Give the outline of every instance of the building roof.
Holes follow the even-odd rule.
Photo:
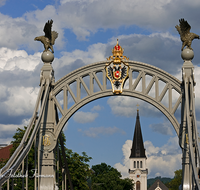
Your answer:
[[[149,190],[169,190],[168,187],[165,186],[160,179],[157,179],[152,185],[152,186],[147,189]]]
[[[13,145],[11,145],[13,144],[9,145],[0,149],[0,159],[9,159],[10,157],[10,149],[11,149]]]
[[[139,110],[137,110],[137,114],[136,119],[135,129],[134,133],[132,146],[130,158],[146,158],[144,146],[143,141],[142,133],[140,123],[139,114]]]

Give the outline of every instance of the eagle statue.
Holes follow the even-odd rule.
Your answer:
[[[53,20],[48,20],[48,22],[46,22],[46,23],[43,30],[45,34],[44,36],[40,36],[35,38],[34,40],[37,41],[41,41],[43,43],[45,50],[43,51],[47,51],[50,48],[52,52],[53,53],[54,53],[53,46],[55,44],[55,40],[58,36],[58,33],[55,31],[51,31],[52,26],[53,22]]]
[[[190,32],[191,27],[188,23],[187,21],[182,18],[182,19],[179,20],[179,24],[180,22],[179,27],[177,24],[175,27],[177,30],[179,32],[182,43],[182,47],[181,49],[183,52],[183,50],[186,45],[189,49],[194,50],[191,47],[191,46],[193,39],[200,39],[199,35]]]

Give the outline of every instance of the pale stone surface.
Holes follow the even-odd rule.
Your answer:
[[[51,63],[54,59],[54,54],[48,50],[49,51],[44,51],[41,56],[42,61],[45,63]]]
[[[193,50],[189,49],[190,48],[186,48],[181,52],[181,56],[184,61],[191,61],[193,59],[194,55],[194,54]]]

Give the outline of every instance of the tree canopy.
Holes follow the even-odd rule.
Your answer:
[[[91,173],[90,166],[87,164],[92,158],[88,156],[85,152],[82,152],[82,155],[77,154],[79,153],[74,152],[71,150],[66,148],[66,138],[64,134],[65,133],[62,133],[63,141],[64,141],[65,151],[66,156],[68,165],[69,171],[71,178],[74,190],[89,190],[89,188],[87,180],[91,175]],[[64,164],[63,154],[62,157],[62,163]],[[60,170],[60,182],[61,180],[61,172]],[[60,148],[59,146],[60,152],[61,150],[61,146]],[[60,146],[60,139],[59,142],[58,140]],[[68,187],[69,188],[70,188],[69,184]],[[61,186],[60,187],[61,189]]]
[[[133,184],[132,180],[128,179],[130,178],[121,179],[121,173],[116,169],[105,163],[103,163],[96,165],[92,166],[92,170],[94,171],[92,175],[92,189],[95,190],[132,190],[134,185]]]
[[[165,184],[169,189],[170,190],[175,190],[179,189],[180,184],[181,186],[182,180],[182,169],[178,169],[180,170],[177,170],[174,172],[175,174],[173,179],[169,182]]]

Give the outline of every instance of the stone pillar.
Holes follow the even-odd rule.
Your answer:
[[[56,186],[56,167],[55,152],[54,147],[57,142],[55,138],[54,132],[55,120],[55,110],[53,101],[51,98],[51,88],[53,87],[50,87],[50,91],[48,99],[44,109],[44,112],[41,121],[40,129],[39,134],[38,158],[38,180],[39,190],[54,190]],[[42,82],[42,80],[46,80],[45,88],[46,90],[49,81],[50,84],[54,83],[54,72],[53,68],[51,64],[54,58],[53,54],[49,51],[45,52],[43,52],[42,57],[44,64],[41,70],[40,82]]]
[[[182,149],[182,174],[183,178],[182,183],[182,189],[185,190],[192,190],[192,167],[189,155],[189,148],[188,129],[186,116],[186,112],[189,111],[186,109],[185,90],[184,82],[186,79],[187,78],[192,77],[193,79],[193,73],[194,67],[191,61],[193,59],[194,55],[193,51],[191,49],[187,48],[185,48],[182,52],[181,54],[182,58],[184,61],[184,63],[182,67],[182,82],[183,80],[182,89],[182,93],[183,97],[182,100],[181,117],[181,121],[179,137],[179,143]]]

